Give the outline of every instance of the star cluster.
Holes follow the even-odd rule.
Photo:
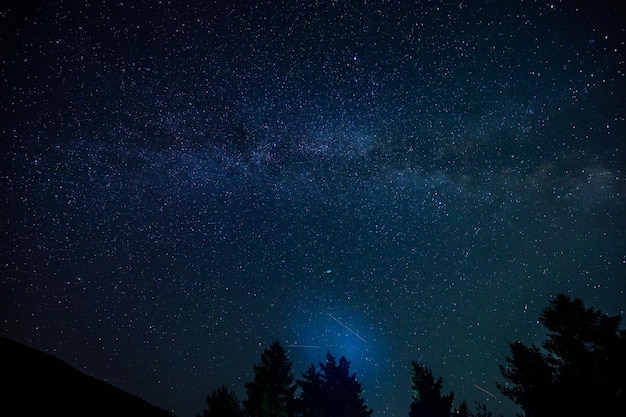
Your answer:
[[[536,318],[552,296],[563,291],[611,314],[622,314],[626,299],[625,156],[626,27],[612,2],[587,2],[345,1],[148,1],[42,2],[34,6],[11,2],[1,8],[2,92],[0,332],[55,354],[73,365],[185,417],[200,411],[206,394],[223,383],[241,394],[264,347],[277,339],[287,348],[297,375],[328,352],[349,358],[376,416],[405,416],[410,400],[410,361],[420,361],[444,377],[444,390],[453,390],[458,400],[485,402],[492,411],[512,415],[516,409],[505,397],[485,395],[476,385],[493,392],[510,341],[538,342],[544,333]]]

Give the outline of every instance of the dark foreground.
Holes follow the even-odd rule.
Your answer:
[[[152,405],[138,397],[80,372],[66,363],[50,355],[0,336],[0,390],[3,399],[0,408],[0,415],[47,416],[80,417],[117,416],[174,417],[170,413]]]

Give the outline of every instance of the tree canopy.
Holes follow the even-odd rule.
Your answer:
[[[349,369],[350,362],[342,356],[337,364],[335,357],[327,352],[326,362],[319,364],[321,371],[317,371],[312,365],[303,375],[303,379],[297,382],[302,391],[300,397],[301,408],[303,417],[369,417],[373,411],[367,407],[362,396],[362,387],[355,374],[350,374]]]
[[[237,397],[235,393],[229,390],[224,386],[220,387],[207,396],[207,403],[208,407],[203,412],[202,417],[243,417],[244,415]]]
[[[561,417],[615,416],[617,410],[626,410],[626,332],[620,329],[621,317],[604,315],[600,310],[585,307],[582,300],[558,294],[545,309],[538,320],[547,330],[547,338],[539,347],[516,342],[509,344],[511,355],[505,358],[506,366],[499,366],[506,383],[496,383],[501,393],[519,405],[527,417]],[[343,356],[338,360],[328,351],[325,361],[309,367],[298,381],[293,377],[291,361],[277,340],[262,352],[260,364],[254,366],[254,379],[245,384],[247,397],[241,406],[235,394],[222,386],[207,397],[207,407],[202,417],[370,417],[373,412],[365,403],[361,384],[350,370],[350,362]],[[477,404],[473,412],[464,401],[456,408],[454,404],[454,393],[442,394],[443,381],[441,376],[435,378],[431,370],[419,362],[411,362],[412,400],[408,417],[492,417],[485,405]]]
[[[430,369],[416,362],[412,362],[412,371],[411,375],[412,383],[413,400],[410,406],[409,417],[449,417],[451,414],[454,397],[453,393],[441,396],[441,390],[443,385],[441,376],[435,380]]]
[[[519,405],[524,411],[526,417],[565,416],[615,415],[615,410],[623,410],[626,405],[626,333],[619,329],[621,316],[610,317],[595,309],[585,307],[581,299],[573,299],[561,294],[554,298],[540,316],[540,321],[548,331],[548,336],[540,348],[516,342],[510,344],[511,356],[506,358],[508,367],[500,366],[501,372],[508,384],[499,384],[500,391]]]
[[[245,385],[247,398],[243,403],[244,408],[249,416],[260,417],[290,417],[294,415],[294,397],[296,386],[292,372],[292,365],[288,358],[286,353],[278,341],[275,341],[262,353],[260,365],[254,365],[254,379]]]

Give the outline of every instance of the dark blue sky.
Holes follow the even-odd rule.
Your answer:
[[[484,402],[494,412],[513,416],[515,408],[495,387],[510,341],[540,342],[544,334],[536,318],[554,295],[562,291],[610,314],[622,314],[626,303],[626,136],[626,27],[612,2],[388,1],[316,1],[194,2],[138,1],[97,3],[49,1],[26,5],[11,1],[0,9],[2,64],[0,333],[57,355],[74,366],[185,417],[202,410],[206,394],[223,383],[241,394],[263,349],[275,339],[286,345],[297,376],[310,364],[323,360],[326,352],[346,356],[366,389],[364,396],[378,417],[406,416],[410,399],[410,362],[419,360],[444,378],[444,388],[461,400]]]

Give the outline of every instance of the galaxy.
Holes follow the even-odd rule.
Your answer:
[[[222,384],[242,395],[264,348],[277,339],[288,352],[296,378],[327,355],[346,356],[365,390],[363,396],[376,417],[399,417],[409,413],[411,360],[422,362],[443,378],[445,392],[455,391],[455,402],[484,403],[494,414],[514,415],[519,409],[496,389],[509,342],[539,343],[545,335],[537,317],[555,295],[563,292],[611,315],[623,315],[626,304],[626,28],[622,7],[610,1],[402,1],[398,0],[182,1],[151,0],[86,2],[4,2],[0,9],[2,139],[0,157],[0,334],[53,354],[81,370],[183,417],[202,412],[207,394]]]

